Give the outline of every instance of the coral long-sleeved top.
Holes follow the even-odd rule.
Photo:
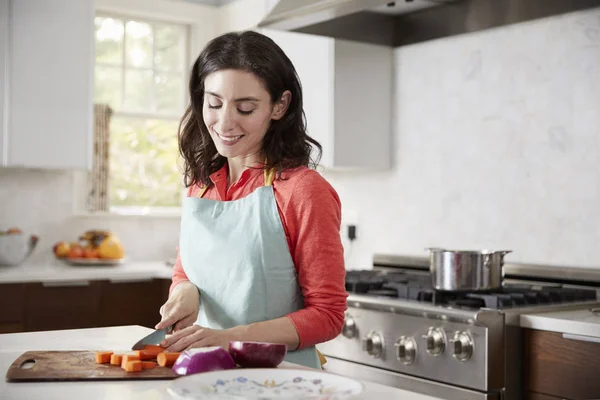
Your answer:
[[[345,272],[343,250],[340,233],[341,219],[341,205],[338,195],[331,185],[317,172],[306,167],[300,167],[283,173],[282,179],[276,179],[273,183],[273,189],[280,217],[283,224],[289,248],[298,276],[298,281],[304,297],[304,308],[287,315],[295,326],[300,340],[299,349],[307,347],[333,339],[340,333],[343,325],[347,294],[345,287]],[[264,184],[263,169],[246,169],[236,183],[227,189],[228,164],[210,176],[213,184],[202,197],[213,200],[230,201],[245,197]],[[171,289],[181,281],[188,280],[178,256],[173,272]],[[197,196],[201,189],[197,184],[188,189],[188,196]]]

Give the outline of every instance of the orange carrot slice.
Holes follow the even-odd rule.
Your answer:
[[[142,369],[151,369],[156,367],[157,365],[157,363],[153,361],[142,361]]]
[[[124,366],[125,371],[130,372],[137,372],[142,370],[142,361],[138,360],[129,360]]]
[[[164,348],[160,346],[150,345],[146,345],[143,350],[138,351],[140,358],[140,360],[151,360],[156,358],[158,354],[164,352]]]
[[[122,359],[123,355],[121,354],[115,354],[113,353],[110,358],[110,364],[120,366],[122,363]]]
[[[107,351],[97,351],[95,354],[95,359],[96,363],[100,364],[109,363],[111,359],[113,352]]]
[[[168,366],[172,366],[175,362],[181,353],[179,352],[163,352],[157,355],[157,361],[159,365],[163,367]]]
[[[138,355],[126,354],[127,355],[123,355],[121,365],[122,369],[123,367],[124,369],[128,362],[133,361],[139,361],[139,357]]]

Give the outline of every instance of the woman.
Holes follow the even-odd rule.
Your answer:
[[[179,135],[180,151],[185,161],[185,180],[189,195],[183,202],[179,254],[174,270],[169,299],[161,308],[162,321],[155,328],[160,329],[174,324],[174,332],[161,344],[171,352],[193,347],[220,346],[227,348],[230,340],[283,343],[288,346],[288,361],[316,368],[321,366],[315,345],[334,338],[341,332],[346,308],[345,271],[340,233],[341,207],[337,193],[317,172],[308,168],[312,145],[320,152],[321,146],[307,135],[304,119],[301,86],[294,67],[286,55],[270,38],[255,32],[225,34],[209,42],[193,65],[189,86],[191,103],[184,116]]]

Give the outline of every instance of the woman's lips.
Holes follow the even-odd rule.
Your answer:
[[[218,138],[220,139],[221,143],[227,146],[231,146],[236,144],[237,143],[242,139],[244,135],[222,135],[215,132]]]

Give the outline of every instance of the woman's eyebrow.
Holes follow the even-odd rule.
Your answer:
[[[234,99],[235,102],[242,102],[247,101],[260,102],[260,100],[259,99],[254,97],[248,96],[249,97],[245,97]],[[222,97],[218,94],[214,92],[208,91],[205,92],[207,93],[222,100]]]

